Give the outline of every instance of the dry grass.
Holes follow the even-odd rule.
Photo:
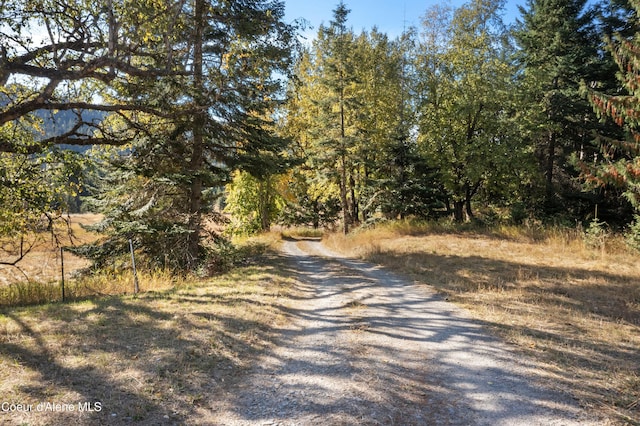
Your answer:
[[[70,230],[62,222],[57,222],[54,230],[58,238],[57,242],[50,231],[35,235],[27,235],[24,240],[25,247],[32,245],[34,246],[24,259],[19,262],[15,267],[7,265],[0,265],[0,287],[21,282],[47,282],[61,279],[61,263],[59,246],[68,246],[77,245],[94,241],[98,236],[85,230],[81,225],[86,225],[98,222],[101,217],[95,214],[69,215]],[[10,240],[0,240],[0,261],[11,262],[19,256],[19,241],[14,239]],[[90,262],[65,251],[64,258],[65,275],[71,275],[74,271],[87,267]]]
[[[138,297],[128,296],[108,297],[67,304],[54,304],[36,307],[6,308],[0,312],[0,402],[33,405],[32,412],[0,412],[0,424],[60,425],[130,424],[182,424],[205,423],[213,418],[216,402],[211,396],[248,367],[253,357],[267,346],[285,319],[293,281],[284,274],[288,269],[276,258],[266,255],[260,260],[219,277],[201,282],[181,282],[177,289],[142,293]],[[69,404],[75,412],[37,411],[38,403]],[[100,402],[100,412],[78,412],[78,404]]]
[[[287,227],[289,228],[284,228],[280,231],[280,235],[284,238],[300,239],[313,238],[321,238],[324,234],[324,229],[317,229],[306,227]]]
[[[454,301],[468,309],[489,327],[536,359],[550,384],[572,392],[582,405],[599,413],[618,423],[640,424],[640,257],[626,251],[619,238],[610,238],[604,249],[593,249],[586,246],[579,230],[504,228],[483,232],[455,232],[427,226],[416,227],[406,224],[396,224],[356,233],[348,237],[333,235],[327,239],[327,244],[342,252],[388,266],[411,276],[419,282],[433,286]]]
[[[0,307],[22,306],[55,302],[62,300],[60,246],[69,246],[95,241],[99,235],[86,231],[81,225],[93,224],[100,220],[99,214],[70,215],[71,233],[59,223],[57,231],[59,241],[52,240],[48,232],[33,237],[37,243],[24,259],[15,267],[0,265]],[[134,294],[134,278],[129,262],[126,269],[103,270],[88,275],[75,273],[90,266],[90,262],[65,251],[64,258],[65,284],[64,288],[65,300],[77,300],[89,297]],[[276,248],[280,238],[278,234],[272,233],[250,238],[237,239],[233,254],[229,252],[227,262],[248,264],[245,260],[262,254],[267,247]],[[167,270],[146,270],[140,267],[137,274],[140,292],[165,291],[178,287],[184,279],[173,274]],[[17,243],[6,241],[5,247]],[[125,262],[130,258],[126,256]]]
[[[66,251],[62,260],[60,247],[68,247],[94,241],[100,236],[86,230],[83,226],[97,223],[101,219],[100,215],[92,214],[68,215],[68,225],[62,222],[55,222],[54,233],[48,232],[26,236],[25,240],[32,246],[25,257],[16,266],[0,265],[0,307],[48,303],[62,300],[62,261],[64,259],[65,291],[65,299],[71,300],[93,296],[100,296],[133,293],[134,279],[131,271],[105,272],[89,276],[76,276],[76,272],[86,268],[90,265],[89,261]],[[175,287],[175,278],[163,271],[149,273],[143,273],[139,278],[141,291],[165,290]],[[16,256],[16,250],[10,250],[18,244],[16,240],[3,242],[2,260],[10,260]]]

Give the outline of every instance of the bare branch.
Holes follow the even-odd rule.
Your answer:
[[[16,267],[17,269],[17,264],[21,261],[29,254],[36,244],[36,240],[31,241],[25,249],[24,234],[20,238],[20,245],[19,252],[14,260],[10,261],[0,261],[0,265]],[[19,268],[18,268],[21,272],[23,271]]]

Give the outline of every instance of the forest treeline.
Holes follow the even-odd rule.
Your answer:
[[[232,219],[227,228],[241,233],[267,229],[273,224],[341,227],[344,233],[361,224],[384,219],[408,218],[523,222],[532,218],[570,224],[601,221],[632,234],[638,229],[640,182],[638,76],[640,53],[638,0],[527,0],[516,23],[507,26],[502,20],[503,0],[472,0],[457,9],[440,4],[426,9],[421,24],[394,38],[374,28],[356,33],[349,24],[349,5],[337,3],[331,21],[318,27],[315,39],[301,43],[297,37],[304,23],[285,23],[283,1],[145,0],[42,0],[2,2],[0,45],[0,231],[4,237],[25,235],[43,225],[44,213],[51,221],[82,193],[89,194],[84,207],[105,214],[97,229],[106,236],[100,243],[75,249],[100,265],[127,249],[130,238],[151,263],[178,269],[193,269],[225,250],[226,243],[212,223]],[[66,121],[53,132],[47,117],[63,113]],[[92,147],[89,151],[69,150],[67,146]]]
[[[334,223],[339,219],[346,233],[351,226],[380,218],[433,218],[448,216],[459,222],[473,220],[522,222],[526,218],[548,219],[571,224],[601,219],[613,226],[623,227],[630,222],[637,202],[638,149],[634,134],[637,106],[635,98],[637,13],[631,2],[611,0],[597,3],[582,1],[527,1],[516,24],[506,26],[502,20],[504,1],[471,1],[456,9],[443,5],[431,6],[424,14],[421,25],[393,39],[374,28],[356,34],[348,24],[349,8],[340,2],[329,24],[320,26],[313,41],[304,47],[297,59],[285,103],[279,111],[279,131],[291,141],[289,154],[301,163],[284,175],[255,180],[239,174],[229,189],[231,211],[244,220],[237,226],[267,229],[271,217],[287,224],[321,225]],[[252,217],[247,210],[251,193],[254,197]]]

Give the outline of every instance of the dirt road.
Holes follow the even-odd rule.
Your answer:
[[[570,397],[541,387],[536,377],[536,371],[527,360],[489,334],[463,311],[422,286],[418,287],[405,279],[375,266],[359,261],[343,259],[329,252],[318,242],[287,241],[284,250],[301,284],[302,296],[291,313],[293,320],[274,349],[262,357],[247,377],[226,392],[219,404],[216,421],[224,425],[315,425],[319,424],[462,425],[573,425],[599,424],[584,414]]]

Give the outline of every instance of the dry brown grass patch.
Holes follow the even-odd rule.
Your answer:
[[[101,215],[91,214],[74,214],[64,218],[69,221],[69,226],[60,221],[56,222],[53,231],[55,235],[50,232],[42,232],[38,234],[25,235],[24,242],[25,247],[33,246],[30,252],[15,267],[7,265],[0,265],[0,286],[5,286],[13,283],[29,281],[38,282],[47,282],[61,279],[61,268],[60,247],[72,246],[92,242],[99,236],[84,229],[83,225],[95,224],[101,219]],[[3,249],[0,253],[0,261],[12,262],[19,257],[20,239],[0,239],[0,244]],[[65,274],[70,274],[89,265],[88,261],[67,252],[64,255]]]
[[[183,424],[201,420],[216,406],[212,396],[249,366],[257,353],[269,345],[279,326],[285,321],[293,280],[279,272],[285,268],[272,258],[207,281],[183,283],[180,289],[142,293],[138,296],[110,297],[69,304],[56,304],[39,307],[4,309],[0,317],[0,402],[34,404],[45,401],[76,406],[76,412],[0,412],[0,423],[41,425],[76,424],[127,424],[138,421],[148,424]],[[100,412],[78,412],[78,404],[101,402]]]
[[[608,416],[613,422],[639,424],[640,414],[640,259],[624,249],[621,243],[610,240],[604,250],[587,248],[576,231],[561,232],[557,230],[544,234],[544,238],[533,239],[525,232],[519,234],[513,229],[498,232],[478,233],[425,233],[396,232],[391,228],[361,232],[348,237],[334,235],[326,240],[334,249],[391,267],[443,292],[453,301],[467,308],[488,326],[537,360],[542,374],[548,378],[549,384],[573,393],[583,405]]]

